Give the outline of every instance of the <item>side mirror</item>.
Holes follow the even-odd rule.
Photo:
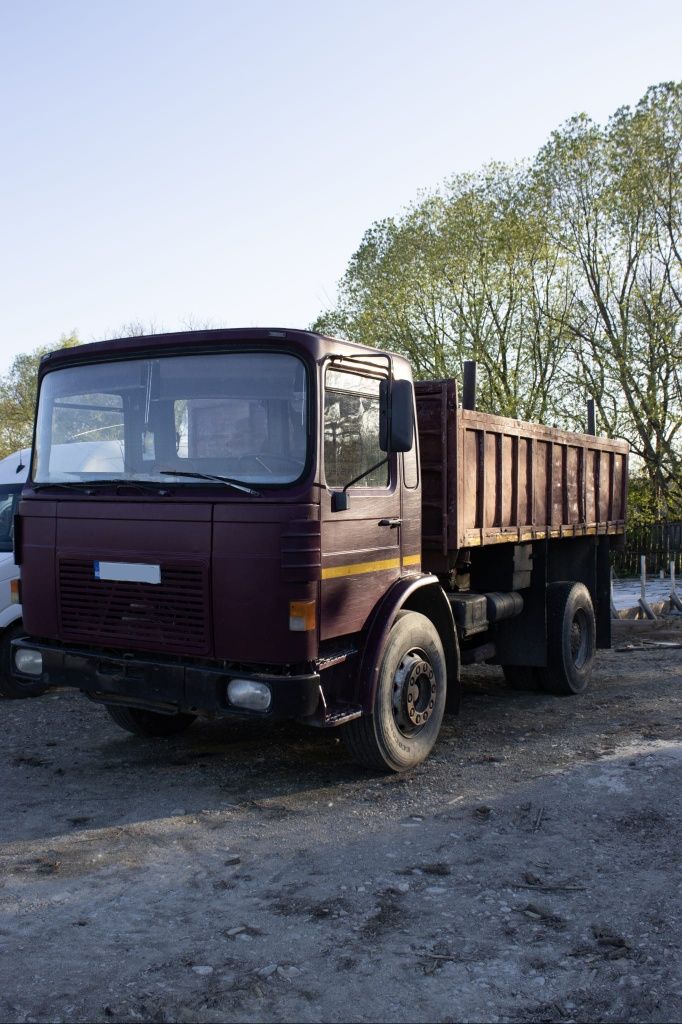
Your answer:
[[[410,380],[394,380],[389,388],[389,381],[381,381],[380,400],[380,449],[385,452],[406,452],[412,449],[414,436],[413,389]]]
[[[350,507],[350,496],[346,490],[333,492],[331,498],[331,512],[338,512],[347,511]]]

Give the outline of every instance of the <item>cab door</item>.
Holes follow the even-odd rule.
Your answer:
[[[376,603],[401,573],[401,504],[397,455],[380,464],[386,457],[379,447],[379,394],[381,375],[346,364],[331,363],[324,372],[321,477],[326,486],[321,495],[321,528],[322,550],[320,640],[341,636],[361,630]],[[346,491],[350,500],[348,510],[332,512],[332,494],[353,481],[357,481]]]

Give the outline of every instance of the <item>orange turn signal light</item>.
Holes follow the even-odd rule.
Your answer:
[[[19,579],[13,579],[10,583],[11,604],[21,604],[21,585]]]
[[[291,601],[289,607],[289,627],[290,631],[300,631],[302,632],[315,630],[316,624],[316,603],[313,599],[312,601]]]

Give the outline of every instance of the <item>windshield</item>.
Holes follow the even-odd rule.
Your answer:
[[[33,479],[36,483],[95,482],[99,479],[151,481],[176,486],[201,486],[201,481],[181,473],[217,475],[262,486],[293,483],[303,474],[307,452],[307,410],[305,365],[298,358],[287,353],[251,352],[137,359],[72,367],[50,372],[43,379],[39,399]]]
[[[10,552],[13,548],[13,531],[14,515],[22,487],[21,484],[0,486],[0,552]]]

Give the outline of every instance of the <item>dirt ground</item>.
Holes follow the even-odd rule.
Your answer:
[[[404,778],[366,775],[349,761],[337,736],[286,724],[266,733],[214,722],[171,740],[139,740],[119,730],[102,710],[70,690],[32,701],[0,703],[0,1021],[669,1021],[682,1019],[680,824],[682,749],[682,649],[639,646],[642,640],[682,640],[681,619],[653,631],[647,623],[621,623],[613,650],[600,653],[592,687],[583,697],[566,699],[509,690],[496,668],[468,672],[462,714],[448,719],[430,761]]]

